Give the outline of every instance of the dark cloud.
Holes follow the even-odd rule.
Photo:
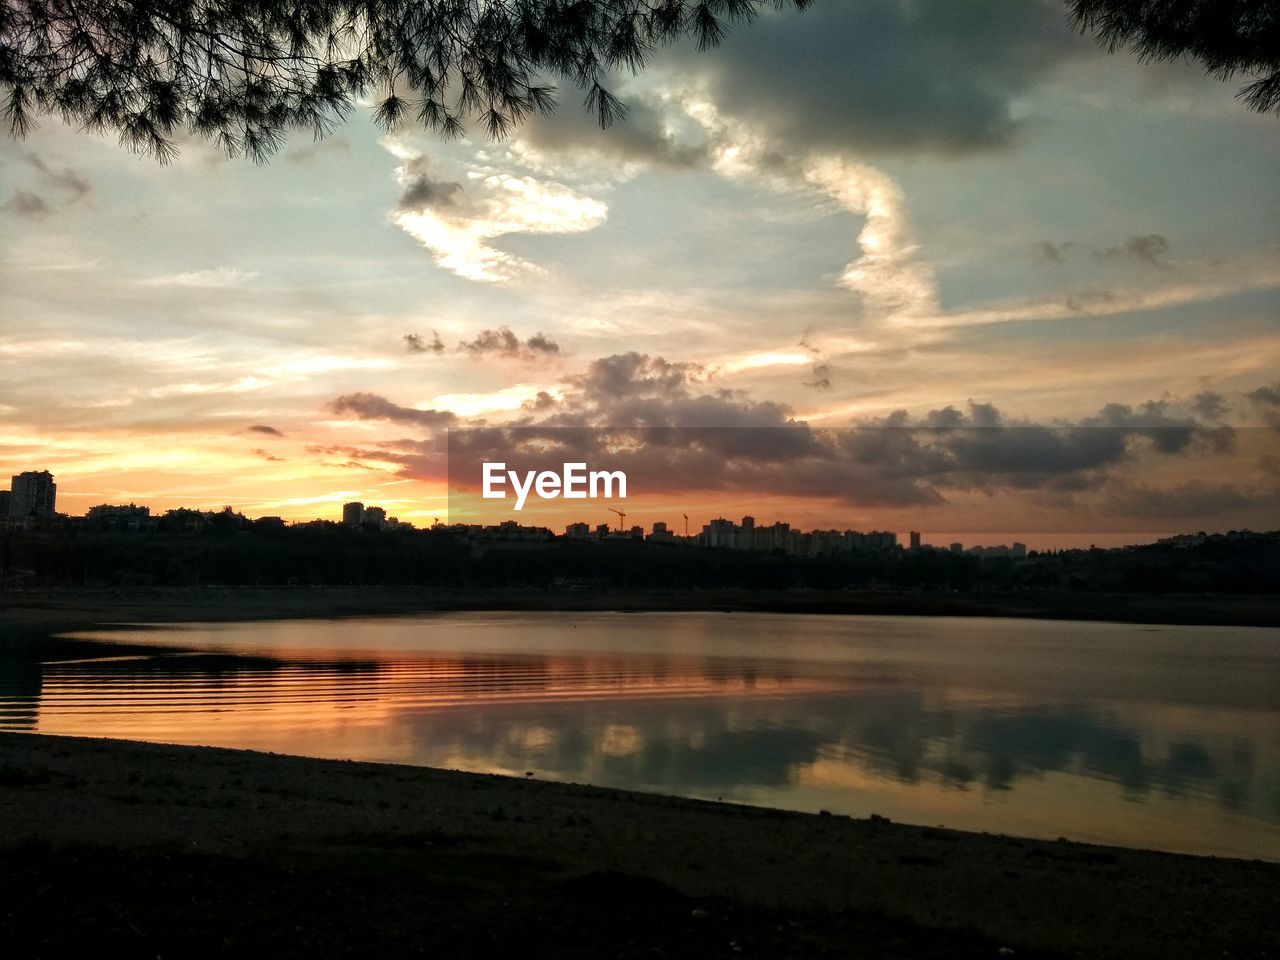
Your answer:
[[[1066,261],[1066,254],[1075,245],[1070,242],[1055,244],[1047,240],[1041,240],[1032,245],[1032,257],[1036,263],[1053,266],[1062,266]]]
[[[438,355],[445,351],[445,346],[437,332],[433,329],[431,341],[426,341],[422,335],[414,333],[404,334],[402,339],[408,352],[413,353],[431,352]]]
[[[517,458],[529,467],[551,467],[565,460],[602,461],[625,471],[637,489],[653,491],[714,490],[824,498],[867,506],[925,506],[945,503],[952,492],[1046,491],[1064,495],[1103,488],[1113,473],[1151,451],[1159,457],[1190,454],[1195,433],[1158,415],[1143,420],[1135,410],[1126,418],[1116,406],[1088,422],[1058,425],[1011,423],[991,405],[971,404],[965,412],[950,406],[913,419],[903,411],[847,429],[818,429],[792,419],[787,408],[724,391],[700,393],[680,374],[672,375],[649,357],[639,368],[625,355],[600,362],[609,374],[582,377],[560,403],[541,416],[529,416],[511,425],[450,432],[450,463],[457,476],[477,475],[480,460]],[[618,369],[638,375],[615,379]]]
[[[678,67],[708,76],[711,98],[724,113],[759,123],[784,142],[802,147],[965,154],[1007,147],[1023,126],[1012,110],[1012,102],[1067,58],[1097,55],[1090,44],[1072,32],[1059,4],[1045,0],[861,0],[855,3],[821,3],[803,12],[764,17],[756,28],[736,31],[731,41],[709,54],[681,53]]]
[[[484,329],[474,340],[460,342],[457,349],[477,355],[489,353],[507,356],[517,356],[521,351],[521,340],[508,328],[504,327],[497,330]]]
[[[1069,294],[1064,301],[1064,305],[1074,313],[1089,314],[1095,307],[1104,306],[1115,300],[1115,295],[1111,291],[1101,290],[1081,290]]]
[[[480,462],[493,459],[519,464],[521,469],[558,469],[563,462],[608,463],[610,468],[624,470],[633,489],[648,492],[714,491],[815,498],[863,506],[896,507],[940,505],[967,494],[996,496],[1020,492],[1070,507],[1082,496],[1095,505],[1104,501],[1111,484],[1170,458],[1213,458],[1233,450],[1236,437],[1232,428],[1201,420],[1174,401],[1105,405],[1093,416],[1074,421],[1040,424],[1011,418],[991,404],[971,402],[962,407],[946,406],[915,417],[903,410],[841,429],[818,428],[796,419],[789,407],[716,386],[715,378],[700,366],[632,352],[595,359],[582,373],[565,379],[560,397],[545,392],[525,404],[517,418],[501,425],[450,420],[447,457],[438,437],[380,442],[376,453],[344,448],[343,455],[356,461],[372,457],[398,465],[403,475],[439,480],[447,462],[453,478],[480,477]],[[426,415],[364,393],[336,400],[334,407],[366,417],[416,423]],[[1214,509],[1248,508],[1255,501],[1244,491],[1238,499],[1219,495]],[[1105,503],[1116,506],[1122,502],[1123,488]]]
[[[484,329],[472,340],[459,342],[458,349],[475,357],[488,356],[497,356],[505,358],[530,360],[550,357],[560,354],[560,348],[558,343],[541,333],[536,333],[523,342],[506,326],[495,329]]]
[[[428,157],[418,157],[406,160],[403,166],[405,181],[396,209],[401,212],[421,212],[427,210],[461,210],[465,204],[465,193],[461,183],[437,178],[430,173]]]
[[[715,387],[700,367],[630,352],[595,360],[582,375],[568,379],[562,400],[544,396],[511,425],[451,433],[452,453],[466,457],[504,456],[523,449],[529,456],[598,460],[602,453],[646,490],[723,489],[829,498],[869,505],[925,505],[945,502],[948,491],[1040,490],[1065,494],[1100,489],[1114,472],[1145,457],[1224,453],[1231,448],[1235,435],[1229,428],[1211,427],[1178,412],[1170,401],[1155,401],[1135,407],[1114,403],[1079,422],[1045,425],[1009,420],[991,404],[971,403],[963,410],[947,406],[915,419],[903,411],[840,430],[817,429],[794,419],[788,407]]]
[[[352,147],[351,139],[346,134],[336,134],[319,141],[289,147],[283,155],[288,162],[300,166],[306,166],[319,157],[326,154],[340,153],[350,155]]]
[[[804,385],[811,388],[825,390],[830,389],[832,385],[831,378],[831,368],[828,364],[820,363],[814,365],[812,372],[814,379],[805,383]]]
[[[1167,270],[1168,264],[1162,259],[1169,251],[1168,239],[1158,233],[1131,237],[1122,246],[1096,251],[1095,255],[1101,259],[1120,260],[1127,260]]]
[[[260,457],[265,460],[273,462],[284,462],[284,458],[276,456],[265,450],[260,448],[254,448],[251,452],[255,455]]]
[[[674,362],[633,351],[597,359],[591,362],[584,374],[569,381],[589,403],[608,404],[620,399],[635,396],[686,396],[689,385],[704,377],[705,371],[700,365],[687,362]]]
[[[430,429],[434,429],[451,424],[456,420],[456,415],[449,411],[423,410],[400,406],[379,395],[365,392],[341,395],[329,404],[329,409],[335,413],[368,420],[385,420],[418,425]]]
[[[1143,236],[1130,238],[1126,243],[1125,250],[1131,258],[1162,268],[1166,266],[1162,259],[1168,252],[1169,248],[1168,240],[1164,236],[1156,234],[1150,234]]]
[[[1264,419],[1269,425],[1280,429],[1280,380],[1275,383],[1258,388],[1245,395],[1261,413]]]
[[[1061,243],[1054,243],[1050,241],[1036,241],[1032,246],[1032,260],[1044,266],[1060,266],[1064,265],[1070,254],[1080,245],[1074,241],[1065,241]]]
[[[66,204],[72,204],[84,198],[92,189],[91,183],[79,173],[70,167],[54,167],[32,151],[23,151],[20,158],[35,171],[35,179],[42,192],[20,189],[15,189],[7,202],[0,206],[0,211],[18,216],[36,219],[44,216],[53,210],[53,199],[59,199]]]
[[[1247,394],[1248,398],[1256,404],[1269,408],[1280,408],[1280,380],[1275,383],[1258,388]]]
[[[537,333],[526,341],[526,349],[536,353],[553,354],[557,354],[561,351],[558,344],[542,333]]]
[[[1084,426],[1111,428],[1139,434],[1151,438],[1163,452],[1170,453],[1182,452],[1192,441],[1198,432],[1198,425],[1193,417],[1172,413],[1169,401],[1150,401],[1136,408],[1123,404],[1113,403],[1105,405],[1097,416],[1084,420]]]
[[[522,405],[522,409],[529,411],[545,411],[553,408],[557,402],[555,397],[551,394],[545,391],[539,391],[533,400],[525,401]]]
[[[1097,260],[1126,261],[1167,270],[1169,266],[1164,259],[1169,250],[1169,242],[1162,234],[1131,235],[1123,244],[1094,250],[1093,255]],[[1047,240],[1040,240],[1032,245],[1032,257],[1035,262],[1043,265],[1059,267],[1066,263],[1070,254],[1079,246],[1074,240],[1056,244]],[[1088,299],[1093,296],[1100,296],[1110,300],[1110,293],[1097,294],[1088,291],[1073,295],[1079,305],[1071,307],[1086,312]]]
[[[1168,400],[1146,402],[1136,407],[1114,403],[1105,405],[1098,415],[1082,420],[1081,426],[1122,431],[1128,440],[1142,440],[1151,444],[1158,452],[1166,454],[1180,454],[1193,449],[1220,454],[1230,453],[1235,447],[1236,433],[1232,427],[1223,425],[1207,425],[1200,422],[1194,414],[1180,412],[1180,405]]]
[[[2,211],[23,217],[35,219],[46,215],[51,209],[48,203],[39,195],[25,190],[15,189],[10,199],[0,207]]]
[[[588,153],[618,161],[639,161],[658,166],[686,168],[701,165],[709,156],[709,145],[700,133],[689,131],[687,140],[668,129],[662,105],[640,97],[623,96],[627,106],[626,117],[603,130],[592,114],[566,106],[549,115],[532,116],[520,130],[520,140],[537,150],[562,154]]]
[[[29,165],[36,170],[42,183],[56,190],[63,192],[69,202],[74,202],[83,198],[92,190],[92,184],[78,172],[69,167],[53,167],[35,153],[29,151],[24,153],[24,158]]]
[[[1250,489],[1231,484],[1190,481],[1164,488],[1143,484],[1117,483],[1111,488],[1108,498],[1108,509],[1117,514],[1138,518],[1177,521],[1197,520],[1203,523],[1211,518],[1238,515],[1245,511],[1280,508],[1280,489]]]
[[[950,405],[941,409],[930,411],[925,416],[924,425],[931,429],[945,430],[959,428],[965,424],[965,415],[954,407]],[[903,414],[898,414],[894,417],[903,418]],[[890,425],[897,425],[896,421]],[[902,425],[906,425],[904,419]]]
[[[1196,414],[1208,420],[1219,420],[1230,411],[1230,405],[1224,396],[1213,391],[1203,391],[1192,399],[1191,408]]]
[[[261,424],[255,424],[247,428],[247,431],[275,437],[282,437],[285,435],[280,431],[272,426]]]

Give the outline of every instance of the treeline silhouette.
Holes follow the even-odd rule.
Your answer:
[[[628,540],[516,542],[477,539],[442,531],[353,529],[326,522],[287,527],[276,521],[245,521],[236,526],[214,524],[196,535],[161,531],[132,533],[58,529],[6,532],[0,554],[4,588],[295,585],[437,586],[449,588],[624,589],[739,588],[770,590],[918,589],[950,591],[1009,591],[1060,590],[1092,592],[1274,594],[1280,581],[1280,533],[1211,535],[1188,542],[1108,550],[1091,549],[1033,553],[1026,558],[982,557],[938,551],[869,551],[831,556],[803,557]]]

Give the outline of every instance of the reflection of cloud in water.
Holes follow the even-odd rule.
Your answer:
[[[937,639],[860,639],[854,647],[832,631],[850,628],[825,618],[786,621],[795,635],[738,645],[734,657],[699,650],[691,639],[662,648],[671,635],[652,626],[702,624],[689,620],[610,621],[583,647],[550,654],[527,635],[500,651],[356,648],[343,655],[329,645],[272,656],[270,647],[229,645],[196,650],[74,642],[0,651],[0,728],[197,743],[547,776],[581,782],[800,807],[863,810],[894,802],[903,815],[984,829],[1026,829],[1053,836],[1068,823],[1128,820],[1104,839],[1230,852],[1254,838],[1279,854],[1280,794],[1280,753],[1274,740],[1274,712],[1260,707],[1254,687],[1272,675],[1256,650],[1228,671],[1246,677],[1246,697],[1232,707],[1216,674],[1205,679],[1202,659],[1166,657],[1161,682],[1129,697],[1115,695],[1124,685],[1102,668],[1078,669],[1079,652],[1061,638],[1039,639],[1039,670],[1031,672],[1030,639],[978,655],[983,636],[958,640],[940,625]],[[1120,675],[1173,641],[1164,635],[1134,639],[1119,660]],[[660,649],[609,649],[610,629],[639,629]],[[1094,659],[1102,648],[1098,625],[1081,628]],[[986,680],[972,669],[978,659],[1000,665],[1001,676]],[[745,650],[802,650],[810,658],[746,655]],[[810,624],[822,643],[803,648]],[[742,622],[706,620],[740,633]],[[747,621],[756,630],[776,623]]]
[[[654,702],[564,707],[553,704],[503,709],[479,714],[402,714],[395,722],[411,730],[417,748],[431,763],[447,757],[450,764],[513,771],[531,770],[566,779],[638,786],[653,790],[715,792],[730,796],[755,788],[797,785],[805,768],[821,759],[854,767],[873,777],[905,784],[933,783],[955,790],[1013,791],[1022,782],[1056,772],[1114,783],[1130,799],[1139,800],[1154,791],[1171,798],[1213,799],[1225,809],[1246,813],[1259,785],[1255,745],[1244,736],[1208,737],[1186,730],[1165,730],[1157,737],[1128,725],[1107,712],[1080,704],[1004,706],[949,700],[915,691],[869,691],[843,696]],[[1263,802],[1252,813],[1278,821],[1276,804]],[[526,723],[540,734],[535,738],[518,734]]]
[[[611,757],[625,757],[635,753],[642,748],[642,738],[638,730],[635,726],[627,724],[609,724],[603,730],[598,748],[601,753]]]
[[[977,782],[993,790],[1011,790],[1019,779],[1055,772],[1071,772],[1116,783],[1133,796],[1157,789],[1168,796],[1215,795],[1226,807],[1243,810],[1255,772],[1253,744],[1237,736],[1216,760],[1204,742],[1179,732],[1169,732],[1175,737],[1160,753],[1144,745],[1138,732],[1097,710],[1080,705],[1011,708],[975,707],[958,714],[953,706],[931,707],[918,695],[907,693],[855,711],[855,716],[873,715],[855,729],[852,739],[853,750],[864,750],[869,767],[909,782],[930,776],[962,788]]]

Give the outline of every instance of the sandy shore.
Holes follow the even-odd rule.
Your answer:
[[[1171,595],[1038,593],[996,594],[718,590],[656,591],[490,590],[470,592],[423,587],[334,587],[146,588],[111,590],[73,589],[0,594],[0,634],[21,630],[60,630],[126,622],[236,621],[322,617],[372,616],[427,612],[478,611],[714,611],[814,614],[1008,617],[1203,625],[1280,626],[1280,604],[1275,596]]]
[[[821,815],[788,813],[594,788],[410,767],[315,760],[229,750],[0,733],[0,941],[19,947],[7,956],[56,956],[108,945],[135,956],[241,955],[252,946],[278,956],[473,956],[481,948],[525,956],[805,956],[936,957],[1065,956],[1133,958],[1280,957],[1280,865],[1027,840]]]

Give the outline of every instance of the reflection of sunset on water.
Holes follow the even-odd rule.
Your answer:
[[[1277,653],[1272,630],[1102,624],[927,618],[692,614],[467,614],[369,620],[189,625],[96,633],[60,660],[22,665],[0,691],[0,728],[258,749],[281,753],[405,763],[571,781],[804,810],[819,810],[978,830],[1280,859],[1280,745],[1275,741]]]
[[[244,736],[256,739],[255,730],[320,732],[387,723],[403,712],[417,713],[460,707],[601,699],[766,696],[829,692],[839,689],[836,681],[774,673],[762,676],[755,664],[722,660],[637,657],[484,657],[339,661],[297,659],[239,664],[221,657],[216,666],[204,667],[200,657],[159,655],[153,658],[123,657],[48,664],[44,669],[37,733],[83,735],[88,722],[98,735],[182,743],[240,745]]]

